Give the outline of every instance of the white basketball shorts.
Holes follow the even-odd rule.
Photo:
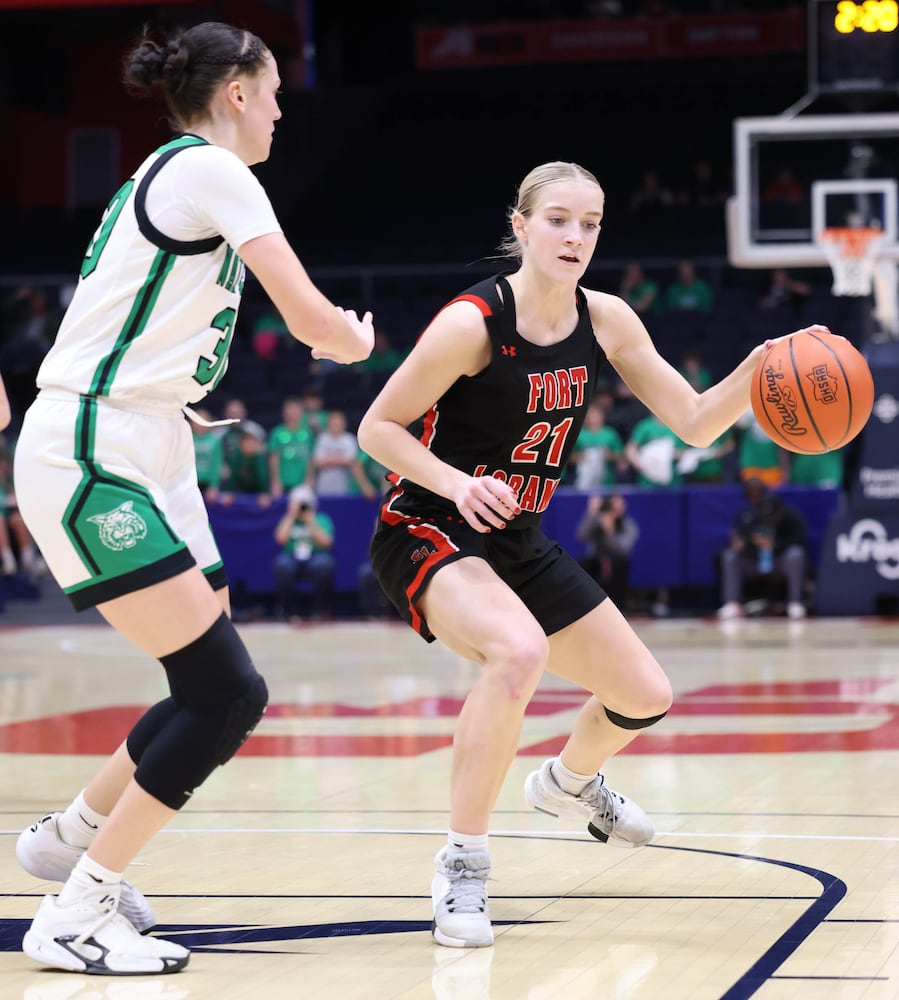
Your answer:
[[[187,419],[180,410],[155,411],[150,407],[125,407],[100,398],[43,390],[28,410],[15,448],[14,483],[19,509],[52,574],[79,611],[170,578],[198,564],[216,590],[227,583],[222,562],[210,528],[207,511],[197,483],[193,436]]]

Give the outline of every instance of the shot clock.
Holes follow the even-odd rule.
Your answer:
[[[809,89],[815,93],[874,93],[886,91],[899,91],[899,3],[895,0],[809,0],[809,47],[808,51]]]
[[[853,0],[840,0],[835,4],[834,25],[836,31],[842,34],[850,34],[856,30],[871,33],[896,31],[899,20],[899,4],[894,0],[864,0],[860,3]]]

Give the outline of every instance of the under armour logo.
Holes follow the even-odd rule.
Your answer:
[[[517,349],[515,345],[502,345],[501,350],[503,355],[511,357],[515,357]]]
[[[428,546],[424,545],[414,551],[411,557],[412,561],[418,563],[428,558],[432,551]]]

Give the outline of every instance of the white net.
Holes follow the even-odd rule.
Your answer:
[[[839,296],[866,296],[872,293],[874,274],[878,251],[886,238],[882,229],[867,227],[836,227],[823,230],[818,237],[819,242],[826,254],[833,273],[832,294]]]

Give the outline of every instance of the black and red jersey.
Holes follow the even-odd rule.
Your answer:
[[[492,475],[509,483],[517,491],[523,512],[510,522],[510,528],[524,528],[538,523],[562,477],[564,468],[583,423],[585,412],[595,392],[598,374],[606,358],[595,337],[585,296],[579,287],[576,292],[578,318],[575,328],[564,340],[546,347],[533,344],[517,334],[514,296],[510,285],[501,274],[479,282],[451,301],[472,301],[482,311],[492,346],[490,363],[475,376],[461,376],[410,430],[441,460],[473,476]],[[398,488],[391,499],[391,509],[413,513],[424,499],[428,506],[459,516],[452,503],[395,474],[391,479]]]

